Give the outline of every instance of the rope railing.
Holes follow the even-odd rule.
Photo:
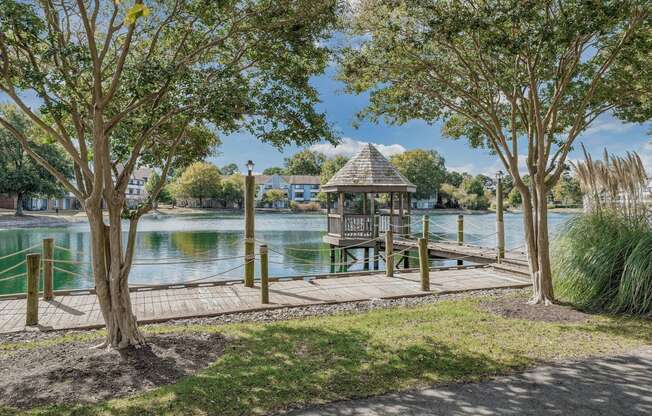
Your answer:
[[[30,247],[20,250],[16,252],[5,255],[1,257],[0,256],[0,261],[13,257],[17,256],[21,254],[26,253],[36,248],[40,248],[42,244],[37,244]]]
[[[86,275],[79,273],[63,268],[58,267],[53,265],[53,269],[59,272],[64,273],[78,277],[88,280],[92,279],[92,276]]]
[[[24,272],[22,273],[10,276],[0,278],[0,281],[6,281],[18,278],[25,276],[26,276],[27,273]]]
[[[169,285],[174,285],[194,283],[205,280],[217,277],[222,276],[228,273],[243,267],[248,264],[255,260],[249,260],[251,261],[244,262],[236,266],[220,272],[211,275],[193,279],[175,282],[167,282],[162,284]],[[130,283],[129,286],[132,287],[153,287],[160,286],[162,283],[156,284],[134,283]]]
[[[75,254],[85,255],[86,253],[82,251],[80,251],[73,249],[68,248],[56,245],[55,244],[54,248],[60,250],[68,252]]]
[[[6,273],[16,269],[17,268],[25,264],[26,262],[26,260],[24,260],[12,266],[1,271],[0,270],[0,275],[6,274]]]

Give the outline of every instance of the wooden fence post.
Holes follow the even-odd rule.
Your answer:
[[[385,253],[386,259],[385,257],[386,267],[386,277],[393,277],[394,269],[393,246],[393,233],[391,229],[387,229],[385,236]]]
[[[43,292],[43,299],[47,301],[53,299],[53,273],[54,245],[54,239],[50,238],[47,238],[43,240],[42,248],[43,250],[43,275],[44,279]]]
[[[26,256],[27,270],[27,295],[26,304],[27,308],[26,313],[26,326],[38,325],[38,285],[39,281],[41,254],[29,254]]]
[[[426,238],[421,238],[418,240],[419,250],[420,278],[421,278],[421,291],[430,291],[429,270],[429,264],[427,242]]]
[[[458,215],[457,224],[457,239],[458,245],[463,245],[464,239],[464,216],[462,215]]]
[[[427,243],[429,239],[429,217],[428,215],[424,215],[422,219],[422,235],[426,242]]]
[[[268,263],[268,249],[267,245],[261,245],[259,249],[260,256],[261,278],[261,304],[269,304],[269,286]]]
[[[496,211],[497,243],[497,262],[500,263],[505,256],[505,245],[503,209],[503,199],[502,176],[502,171],[497,175],[496,196]]]
[[[254,209],[255,199],[255,178],[250,170],[245,178],[245,252],[244,283],[246,287],[254,287],[254,274],[255,244],[255,233],[254,228],[255,222],[254,217],[255,213]]]

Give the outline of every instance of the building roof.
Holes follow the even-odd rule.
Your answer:
[[[371,144],[364,144],[358,154],[346,163],[326,184],[322,186],[322,191],[327,192],[415,192],[417,187],[407,179]]]
[[[278,175],[284,181],[289,184],[312,185],[320,185],[320,176],[302,175]],[[259,185],[266,183],[272,179],[276,175],[255,175],[255,183]]]

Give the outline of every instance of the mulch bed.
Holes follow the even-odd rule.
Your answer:
[[[528,304],[526,299],[522,297],[513,297],[507,296],[497,298],[487,301],[481,303],[481,307],[487,311],[501,316],[505,318],[547,322],[554,323],[585,323],[591,320],[592,315],[582,312],[567,305],[562,304],[544,305],[538,305]]]
[[[149,390],[174,382],[183,377],[193,374],[209,365],[222,355],[228,340],[219,334],[179,333],[177,334],[152,335],[147,338],[149,346],[137,349],[133,348],[121,351],[91,348],[100,341],[66,343],[40,348],[12,351],[0,354],[0,404],[20,408],[28,408],[48,404],[92,403],[106,399]]]

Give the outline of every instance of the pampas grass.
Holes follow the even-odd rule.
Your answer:
[[[609,210],[585,214],[574,218],[567,223],[553,243],[553,273],[556,293],[562,297],[581,307],[589,310],[640,315],[652,314],[652,231],[644,219],[629,218],[616,211]]]

